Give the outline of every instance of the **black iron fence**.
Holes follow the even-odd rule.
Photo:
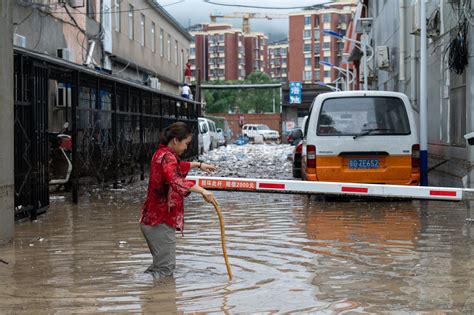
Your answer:
[[[164,93],[60,60],[21,49],[15,49],[15,204],[18,214],[27,213],[34,218],[38,211],[49,205],[49,181],[50,177],[48,131],[57,131],[64,122],[69,122],[69,129],[61,130],[72,135],[72,150],[71,154],[73,167],[71,178],[73,201],[78,202],[79,178],[88,178],[98,183],[111,182],[116,186],[119,182],[128,182],[139,175],[143,180],[146,167],[159,142],[160,130],[176,121],[186,122],[193,130],[197,131],[197,118],[201,113],[200,103],[184,100],[172,94]],[[197,156],[198,150],[197,132],[194,132],[196,138],[186,156]]]

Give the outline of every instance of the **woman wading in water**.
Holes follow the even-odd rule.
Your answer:
[[[190,169],[199,168],[206,172],[212,172],[216,170],[216,166],[200,162],[190,162],[180,161],[179,157],[185,152],[193,136],[189,127],[185,123],[176,122],[163,130],[160,144],[151,161],[149,182],[146,200],[141,210],[140,226],[153,258],[153,262],[145,272],[151,274],[155,277],[166,276],[172,276],[175,268],[176,254],[176,230],[183,232],[184,222],[184,197],[188,196],[191,192],[200,193],[206,202],[212,203],[215,199],[214,194],[195,184],[185,178]]]

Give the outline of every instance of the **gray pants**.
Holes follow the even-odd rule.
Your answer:
[[[140,224],[142,232],[145,238],[153,258],[153,262],[151,266],[147,268],[145,272],[151,274],[155,277],[166,276],[172,276],[175,268],[176,254],[176,241],[175,228],[172,227],[166,224],[154,225],[156,226]]]

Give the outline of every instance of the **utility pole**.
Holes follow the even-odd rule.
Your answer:
[[[0,31],[0,60],[3,60],[0,64],[0,111],[2,114],[0,116],[0,159],[1,163],[0,168],[0,244],[4,244],[12,241],[14,230],[14,112],[13,91],[14,87],[13,82],[14,75],[13,70],[13,44],[12,40],[13,36],[12,11],[13,1],[0,1]]]

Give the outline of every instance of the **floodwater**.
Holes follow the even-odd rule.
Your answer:
[[[474,217],[474,206],[467,203],[437,202],[349,200],[325,201],[298,195],[259,194],[223,192],[216,193],[225,219],[228,252],[234,279],[229,282],[221,250],[218,219],[212,206],[204,203],[198,195],[190,196],[186,203],[185,237],[177,236],[177,269],[174,278],[155,280],[143,272],[152,260],[138,226],[139,209],[144,197],[146,183],[141,182],[125,189],[105,192],[92,187],[81,195],[79,205],[72,205],[68,197],[54,196],[50,210],[35,222],[17,222],[14,244],[0,247],[0,258],[9,264],[0,263],[0,313],[94,313],[98,312],[177,313],[200,312],[206,313],[297,312],[346,313],[363,312],[447,312],[474,313],[474,225],[465,219]]]

